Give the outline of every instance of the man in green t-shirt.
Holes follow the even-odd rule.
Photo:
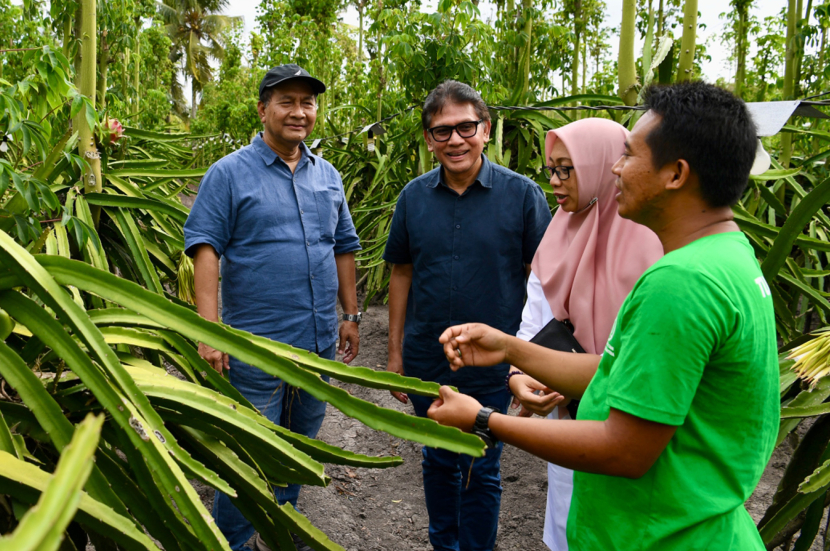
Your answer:
[[[779,419],[778,374],[774,317],[771,295],[751,247],[734,222],[731,209],[745,189],[757,145],[756,129],[741,99],[703,82],[649,88],[646,103],[649,109],[632,130],[623,156],[615,166],[620,215],[651,228],[661,240],[666,254],[641,277],[621,307],[602,357],[552,351],[504,334],[479,323],[451,327],[440,337],[452,368],[509,362],[563,395],[581,397],[577,422],[562,422],[506,416],[488,411],[470,398],[443,387],[428,415],[440,422],[508,443],[576,471],[568,527],[568,543],[571,551],[764,550],[758,531],[743,505],[755,487],[773,450]]]

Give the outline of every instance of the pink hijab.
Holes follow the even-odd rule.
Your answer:
[[[558,129],[549,131],[545,143],[545,163],[549,163],[549,157],[556,139],[562,140],[568,151],[578,179],[579,191],[578,211],[570,214],[560,208],[555,214],[538,248],[532,263],[532,270],[541,281],[544,294],[556,319],[571,321],[575,328],[575,337],[587,353],[602,354],[620,306],[643,272],[663,255],[662,245],[656,235],[646,227],[620,217],[618,213],[616,177],[610,170],[623,153],[628,131],[622,126],[608,119],[589,118],[576,121]]]

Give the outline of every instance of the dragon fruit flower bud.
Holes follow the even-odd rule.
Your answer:
[[[103,142],[105,146],[113,145],[118,142],[123,135],[124,132],[121,123],[116,119],[106,119],[102,125]]]

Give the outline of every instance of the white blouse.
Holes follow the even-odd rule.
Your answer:
[[[543,535],[543,541],[551,551],[568,551],[566,533],[567,520],[573,488],[573,471],[548,463],[548,491],[546,511]],[[544,295],[540,279],[531,271],[528,279],[527,288],[527,299],[523,310],[520,328],[516,335],[519,338],[528,341],[533,337],[554,318],[549,304]],[[548,419],[559,420],[558,407],[548,417]]]

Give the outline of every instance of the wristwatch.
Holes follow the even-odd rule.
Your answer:
[[[362,314],[363,313],[359,312],[356,315],[352,314],[342,314],[342,319],[343,321],[347,321],[354,322],[359,324],[362,318]]]
[[[489,428],[489,418],[492,413],[500,413],[499,408],[482,407],[477,414],[471,433],[481,438],[485,443],[488,448],[493,448],[498,441]]]

